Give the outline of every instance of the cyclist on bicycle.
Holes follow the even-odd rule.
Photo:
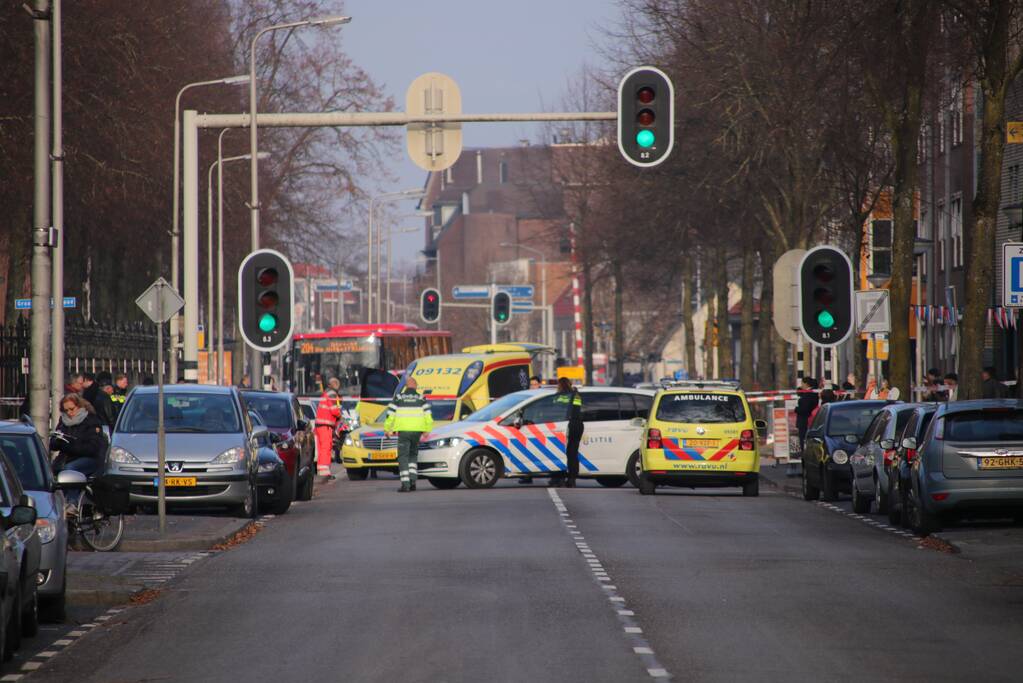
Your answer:
[[[103,430],[103,423],[95,413],[91,405],[78,394],[72,393],[64,396],[61,401],[61,418],[50,439],[50,450],[59,452],[52,464],[54,474],[64,470],[78,471],[88,477],[101,470],[106,452],[107,442]],[[69,494],[78,493],[69,491]]]

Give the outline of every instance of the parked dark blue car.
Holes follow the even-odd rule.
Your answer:
[[[877,400],[863,401],[843,401],[824,404],[817,413],[807,431],[805,444],[802,454],[802,492],[805,500],[815,500],[821,497],[827,501],[836,500],[839,493],[851,492],[852,471],[849,462],[850,454],[857,448],[873,418],[888,402]]]

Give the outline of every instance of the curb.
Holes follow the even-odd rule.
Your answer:
[[[209,550],[214,546],[226,541],[254,520],[238,518],[232,520],[216,531],[207,534],[174,538],[133,539],[127,538],[122,541],[118,548],[119,552],[156,552],[198,550]]]
[[[103,606],[122,605],[130,603],[132,596],[146,589],[145,583],[139,582],[125,582],[117,586],[106,585],[100,588],[68,587],[66,597],[68,606]],[[97,578],[102,578],[105,582],[109,582],[109,577],[100,577],[97,574]]]
[[[762,467],[760,471],[760,481],[787,493],[801,494],[801,486],[794,484],[790,484],[786,481],[780,482],[764,474],[764,468]]]

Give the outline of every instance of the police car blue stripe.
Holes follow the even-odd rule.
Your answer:
[[[515,439],[510,439],[510,442],[515,445],[518,450],[522,453],[535,465],[542,471],[547,473],[551,469],[533,453],[526,446]]]
[[[511,462],[518,472],[526,472],[530,471],[521,461],[516,458],[508,448],[496,440],[487,440],[487,444],[499,450],[505,458]]]
[[[586,469],[592,472],[596,472],[597,468],[580,452],[578,454],[580,464]],[[557,437],[551,437],[551,439],[559,448],[561,452],[566,452],[566,445]]]
[[[542,441],[538,438],[530,437],[529,440],[542,454],[555,464],[558,469],[562,471],[566,470],[566,463],[560,459],[544,445]]]

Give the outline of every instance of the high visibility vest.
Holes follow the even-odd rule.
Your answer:
[[[336,398],[331,398],[325,392],[317,406],[315,421],[316,427],[323,426],[333,428],[341,415],[340,400]]]
[[[428,403],[417,391],[406,389],[394,397],[387,408],[387,416],[385,420],[385,430],[391,432],[428,432],[432,429],[433,423],[432,413]]]

